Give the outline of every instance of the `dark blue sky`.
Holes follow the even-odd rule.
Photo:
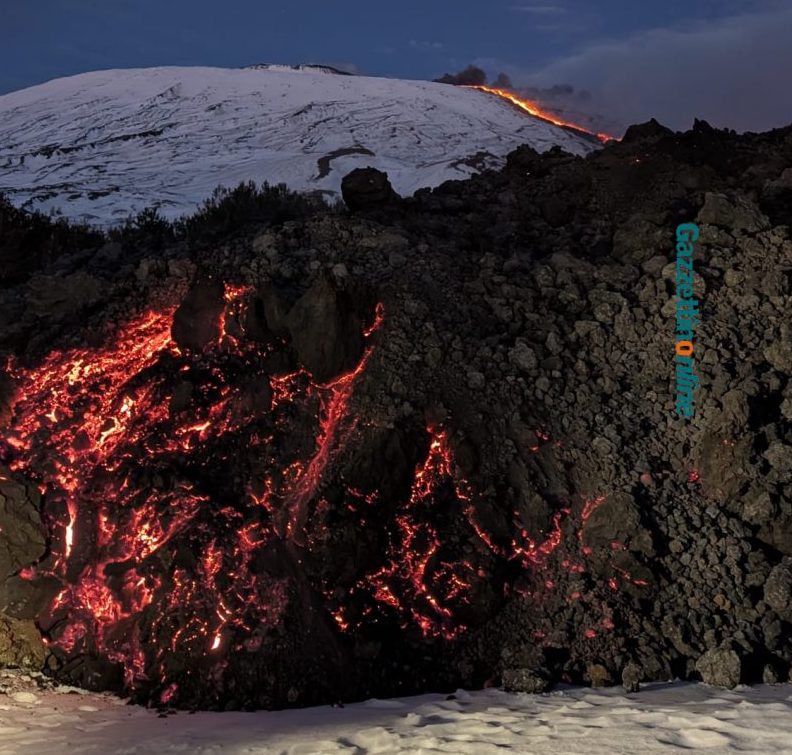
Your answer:
[[[539,88],[565,83],[591,93],[591,112],[625,123],[656,115],[672,126],[687,126],[694,113],[721,125],[756,130],[792,121],[792,89],[787,82],[792,63],[792,0],[447,0],[291,0],[0,0],[0,94],[62,76],[99,69],[164,65],[242,66],[258,62],[337,64],[371,75],[429,79],[476,62],[492,76],[504,69],[516,83]],[[557,107],[585,108],[579,99]]]
[[[61,76],[97,69],[162,65],[199,65],[240,66],[256,62],[321,62],[353,64],[368,74],[427,79],[476,59],[500,59],[529,71],[601,39],[619,39],[643,30],[661,27],[684,27],[691,19],[712,19],[769,5],[749,0],[490,0],[402,0],[388,4],[371,0],[140,0],[0,0],[0,92],[10,91]]]

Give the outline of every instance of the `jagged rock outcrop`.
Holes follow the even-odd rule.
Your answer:
[[[172,338],[181,347],[200,350],[211,342],[217,340],[221,334],[221,326],[220,317],[225,307],[223,281],[218,279],[204,276],[196,280],[175,312],[172,329]]]
[[[296,351],[299,363],[305,366],[317,380],[323,383],[351,369],[358,363],[363,352],[362,324],[349,295],[336,289],[326,276],[317,280],[293,305],[284,319],[284,323]]]
[[[17,620],[0,614],[0,667],[26,668],[38,671],[43,668],[46,656],[46,649],[40,633],[34,622]]]
[[[15,479],[6,468],[0,466],[0,581],[5,579],[41,558],[46,548],[46,531],[40,517],[40,495],[33,485]]]

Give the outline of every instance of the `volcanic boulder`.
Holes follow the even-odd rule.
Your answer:
[[[547,690],[550,685],[547,680],[532,670],[524,668],[519,668],[515,669],[507,669],[502,672],[502,683],[505,691],[520,692],[531,694],[538,694]]]
[[[792,225],[792,168],[785,168],[777,178],[767,181],[762,189],[762,208],[771,218],[775,224]]]
[[[733,199],[723,194],[711,192],[706,192],[704,205],[698,215],[698,221],[703,224],[708,224],[728,229],[734,231],[740,230],[755,231],[769,228],[769,222],[754,203],[742,196]]]
[[[601,664],[593,663],[587,667],[585,676],[593,688],[599,688],[613,686],[614,683],[610,673],[606,667]]]
[[[27,668],[39,670],[43,667],[46,653],[46,649],[36,625],[31,621],[22,621],[0,615],[0,667],[5,666]]]
[[[612,543],[618,542],[632,551],[647,554],[652,554],[652,544],[651,533],[642,526],[639,510],[632,497],[624,493],[614,493],[594,508],[584,527],[583,538],[585,543],[594,548],[605,546],[610,547]]]
[[[764,598],[768,605],[785,621],[792,622],[792,558],[786,557],[783,561],[774,567],[767,579],[764,586]]]
[[[38,560],[44,553],[46,546],[46,533],[39,514],[39,495],[34,486],[14,481],[6,469],[0,466],[0,580],[3,580],[24,567]]]
[[[181,348],[199,350],[220,337],[220,318],[225,306],[223,281],[204,276],[195,281],[175,313],[171,332],[174,340]]]
[[[696,663],[696,668],[705,683],[730,689],[734,688],[739,684],[741,675],[741,661],[739,655],[732,649],[727,646],[712,649],[703,654]]]
[[[627,663],[622,671],[621,679],[626,692],[637,692],[640,688],[640,683],[643,679],[643,670],[640,665],[632,661]]]
[[[248,323],[246,327],[246,332],[255,338],[271,333],[281,337],[290,335],[287,318],[290,310],[294,304],[293,300],[281,289],[273,285],[268,285],[260,296],[255,299],[253,304],[248,310]]]
[[[645,142],[652,143],[664,137],[670,136],[674,133],[671,130],[659,123],[656,119],[653,118],[646,122],[629,126],[621,140],[623,144],[631,144],[635,142]]]
[[[276,296],[256,296],[252,298],[249,305],[245,311],[243,328],[246,336],[255,341],[266,343],[272,339],[274,334],[274,328],[270,323],[270,319],[279,324],[282,331],[281,336],[286,332],[283,326],[283,319],[286,313],[285,308],[279,306],[280,301]],[[272,314],[267,317],[267,307],[268,303],[272,308]]]
[[[537,171],[541,171],[545,176],[548,171],[546,164],[542,159],[540,153],[528,145],[522,145],[507,155],[506,164],[506,170],[513,171],[525,175],[536,176]]]
[[[57,590],[56,580],[24,579],[18,575],[22,569],[40,560],[46,552],[46,532],[39,514],[39,494],[34,486],[16,481],[5,468],[0,467],[0,664],[21,658],[20,652],[26,657],[30,648],[41,645],[37,630],[14,623],[15,619],[35,619],[48,604]],[[27,638],[23,644],[27,649],[23,651],[12,644],[3,649],[3,637],[21,636]],[[35,638],[39,644],[27,642],[31,638]]]
[[[355,313],[351,299],[341,291],[337,291],[327,277],[321,276],[290,309],[285,321],[300,363],[309,371],[318,382],[323,383],[354,367],[359,361],[363,351],[362,323]]]
[[[786,322],[780,325],[777,337],[765,348],[763,354],[768,363],[781,372],[787,375],[792,375],[792,330]]]
[[[352,212],[363,212],[380,209],[394,203],[399,198],[390,183],[387,174],[373,168],[361,168],[353,171],[343,178],[341,187],[343,200]]]

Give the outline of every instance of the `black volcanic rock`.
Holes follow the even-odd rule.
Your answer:
[[[347,294],[337,291],[328,277],[320,277],[288,311],[285,322],[299,360],[319,382],[323,383],[354,367],[360,359],[363,349],[362,325]]]
[[[40,495],[34,486],[14,477],[7,468],[0,466],[0,665],[5,654],[22,652],[21,649],[2,648],[3,641],[2,636],[3,631],[16,632],[27,638],[37,636],[36,630],[30,632],[28,626],[43,613],[60,589],[60,581],[44,576],[19,577],[19,572],[45,558],[47,547],[47,532],[40,515]],[[28,653],[34,645],[37,649],[41,643],[31,645],[26,638],[24,653]],[[2,624],[3,614],[9,619],[4,629]]]
[[[761,197],[763,210],[767,213],[775,225],[792,225],[792,167],[784,166],[783,171],[777,176],[766,181],[762,189]]]
[[[545,165],[539,152],[529,145],[523,145],[514,150],[507,155],[506,166],[506,170],[519,171],[528,174],[536,175],[536,172]],[[548,169],[545,169],[544,174],[548,173]]]
[[[0,545],[0,583],[21,569],[39,560],[44,554],[46,546],[46,531],[39,514],[40,496],[34,486],[12,479],[8,470],[0,466]],[[0,610],[2,610],[2,602],[0,598]]]
[[[47,651],[36,625],[31,621],[22,621],[0,614],[0,667],[24,668],[38,671],[43,667]]]
[[[621,140],[621,144],[630,144],[643,141],[652,142],[664,137],[672,135],[673,131],[659,123],[656,119],[653,118],[648,121],[641,124],[635,124],[628,127]]]
[[[373,168],[360,168],[354,170],[343,178],[341,189],[344,202],[352,212],[364,212],[378,210],[391,205],[398,200],[398,196],[392,187],[386,173]]]
[[[505,669],[502,674],[502,683],[505,690],[512,692],[519,692],[531,694],[538,694],[546,691],[550,685],[547,680],[535,672],[529,669],[519,668],[521,669]]]
[[[199,350],[220,337],[220,317],[225,307],[223,281],[211,278],[201,278],[193,284],[174,315],[172,330],[172,337],[179,346],[188,349]]]
[[[776,565],[766,580],[764,587],[764,596],[767,603],[783,619],[788,622],[792,622],[792,558],[785,558],[782,563]]]
[[[705,683],[733,690],[739,683],[741,678],[741,661],[739,655],[732,649],[727,646],[710,650],[701,656],[696,663],[696,667]]]

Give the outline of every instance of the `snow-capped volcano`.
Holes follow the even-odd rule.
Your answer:
[[[580,155],[597,147],[585,137],[530,116],[498,97],[479,91],[430,82],[342,75],[317,67],[257,66],[246,69],[193,68],[179,67],[103,71],[68,77],[0,97],[0,189],[17,205],[44,211],[56,210],[68,218],[108,226],[153,205],[170,219],[193,211],[219,185],[231,187],[248,180],[287,184],[290,188],[338,194],[343,175],[357,167],[371,166],[387,171],[396,190],[403,195],[500,164],[507,153],[522,143],[543,151],[555,145]]]

